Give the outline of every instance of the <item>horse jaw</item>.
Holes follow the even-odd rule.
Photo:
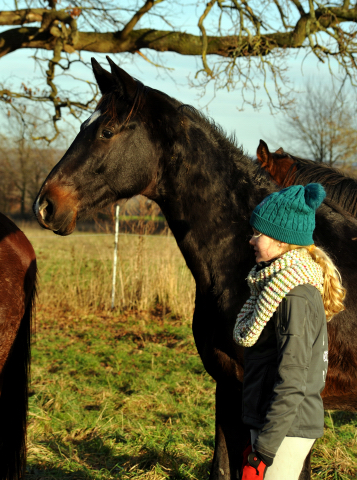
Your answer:
[[[65,222],[67,224],[63,224],[58,230],[53,230],[53,232],[57,235],[63,236],[67,236],[71,234],[74,230],[76,226],[77,219],[77,215],[76,212],[71,212],[68,214],[72,216],[71,217],[69,223]],[[68,220],[68,216],[67,219],[65,220]]]

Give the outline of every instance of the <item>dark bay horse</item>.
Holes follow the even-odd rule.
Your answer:
[[[357,180],[348,176],[341,171],[325,164],[294,156],[286,152],[281,148],[274,152],[270,152],[266,143],[261,139],[257,151],[257,158],[262,167],[280,187],[286,187],[295,184],[301,184],[305,185],[312,182],[320,182],[325,188],[328,199],[345,212],[350,213],[352,216],[357,217]]]
[[[142,194],[157,202],[164,214],[196,282],[196,293],[193,332],[197,348],[206,370],[216,381],[216,425],[215,450],[210,479],[230,480],[238,478],[244,450],[250,431],[241,421],[243,366],[243,350],[233,342],[233,329],[237,315],[249,294],[245,278],[256,260],[248,243],[251,233],[249,218],[253,209],[267,195],[278,188],[263,172],[261,168],[250,159],[211,122],[193,108],[185,105],[157,90],[146,87],[108,59],[111,67],[111,74],[92,59],[94,75],[103,95],[94,114],[82,124],[80,131],[65,155],[49,174],[35,201],[34,210],[40,225],[60,235],[72,234],[78,219],[120,199]],[[357,292],[357,258],[354,254],[355,243],[349,240],[357,235],[357,228],[324,204],[317,213],[316,242],[331,252],[339,253],[339,266],[348,288],[345,311],[328,324],[331,340],[330,367],[324,399],[326,408],[356,409],[356,393],[351,388],[356,382],[357,321],[355,303]],[[311,478],[308,460],[299,479]]]
[[[20,229],[10,220],[0,213],[0,480],[15,480],[23,478],[25,469],[26,457],[26,436],[28,401],[28,381],[30,361],[30,343],[32,312],[34,307],[36,287],[36,259],[34,251],[29,241]]]

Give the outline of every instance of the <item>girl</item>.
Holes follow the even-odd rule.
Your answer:
[[[305,187],[297,185],[269,195],[254,210],[250,220],[254,233],[249,243],[254,247],[257,265],[250,271],[247,279],[251,295],[238,315],[234,331],[234,340],[244,347],[245,369],[243,391],[243,422],[250,426],[252,446],[245,451],[242,472],[242,480],[298,480],[305,459],[315,440],[323,435],[324,413],[322,400],[320,395],[324,387],[327,372],[328,352],[326,320],[342,310],[345,291],[340,282],[339,274],[329,257],[322,250],[314,245],[312,236],[315,226],[315,212],[325,197],[325,192],[321,184],[310,184]]]

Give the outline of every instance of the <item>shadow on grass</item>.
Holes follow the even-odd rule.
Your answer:
[[[79,470],[78,471],[70,472],[64,470],[60,468],[46,468],[41,465],[34,465],[27,467],[25,479],[38,480],[36,479],[46,480],[57,479],[76,480],[80,480],[92,478],[91,476],[84,472]]]
[[[113,449],[105,444],[98,435],[88,440],[72,443],[66,443],[61,440],[57,441],[41,442],[47,449],[52,451],[59,459],[57,467],[53,461],[32,462],[27,466],[26,480],[46,480],[63,478],[70,480],[96,479],[101,480],[112,478],[130,478],[149,477],[151,472],[153,477],[157,477],[156,473],[160,473],[160,477],[183,480],[195,478],[199,480],[207,480],[212,460],[196,463],[191,458],[176,451],[174,445],[166,450],[164,445],[150,446],[143,444],[140,448],[136,443],[132,448],[136,452],[131,455],[127,453],[120,454],[114,453]],[[116,444],[126,444],[124,448],[128,450],[126,442],[118,438]],[[63,458],[67,459],[64,463]],[[139,447],[139,455],[137,452]]]
[[[332,412],[331,413],[331,417],[333,421],[334,426],[336,427],[340,427],[344,425],[346,425],[355,424],[357,427],[357,413],[342,411],[334,411]]]

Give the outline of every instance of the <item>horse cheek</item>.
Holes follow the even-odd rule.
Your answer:
[[[118,146],[114,154],[116,158],[115,174],[114,175],[116,184],[115,188],[121,198],[130,197],[139,194],[148,193],[154,189],[153,181],[156,177],[158,161],[156,152],[145,134],[142,133],[132,138],[129,138],[125,145]]]

